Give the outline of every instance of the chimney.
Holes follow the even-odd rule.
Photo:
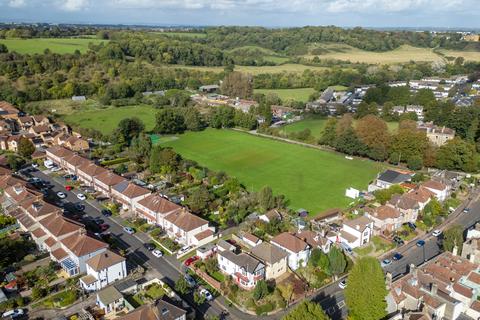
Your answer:
[[[430,291],[432,295],[436,295],[437,293],[438,287],[437,283],[434,282],[430,284]]]
[[[458,254],[458,246],[455,245],[452,251],[452,255],[455,256],[459,255]]]

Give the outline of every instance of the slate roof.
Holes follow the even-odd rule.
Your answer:
[[[404,182],[410,181],[411,180],[411,176],[400,172],[388,169],[379,175],[378,180],[384,181],[391,184],[398,184]]]
[[[246,253],[244,253],[236,254],[232,252],[227,250],[228,251],[222,251],[218,253],[220,255],[226,259],[230,261],[236,265],[245,269],[247,273],[254,273],[257,269],[262,267],[264,266],[262,262],[250,255]]]

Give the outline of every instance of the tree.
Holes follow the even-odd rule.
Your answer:
[[[159,146],[156,146],[152,149],[149,162],[150,170],[153,173],[160,173],[162,172],[167,173],[171,173],[176,170],[181,159],[180,155],[176,153],[173,149],[169,148],[163,148]]]
[[[337,138],[336,131],[337,122],[336,118],[329,118],[326,123],[321,135],[319,142],[321,144],[331,146],[335,146],[336,136]]]
[[[373,115],[369,115],[360,119],[357,123],[355,130],[357,135],[361,142],[365,144],[369,149],[368,153],[371,158],[377,160],[385,160],[388,155],[388,149],[390,142],[390,137],[387,126],[386,122],[379,118]]]
[[[267,281],[262,280],[258,281],[253,291],[253,298],[258,301],[259,300],[263,298],[269,294],[269,289],[267,283],[265,282]]]
[[[368,150],[367,146],[362,143],[358,138],[353,128],[351,127],[346,129],[342,134],[337,137],[335,147],[339,151],[351,155],[358,155],[362,156],[367,154]]]
[[[13,154],[8,154],[7,157],[7,161],[9,168],[13,171],[18,171],[24,163],[25,161],[21,158]]]
[[[328,253],[328,256],[330,268],[331,273],[336,276],[344,272],[347,265],[347,262],[345,257],[342,251],[336,247],[334,246],[333,246]]]
[[[294,290],[294,288],[292,284],[290,283],[282,283],[278,285],[277,288],[280,292],[284,300],[287,302],[287,306],[292,297]]]
[[[33,143],[28,139],[24,137],[21,137],[18,144],[18,153],[23,157],[27,158],[31,156],[35,150],[35,147]]]
[[[264,211],[267,211],[273,208],[275,204],[275,200],[273,194],[273,192],[271,188],[267,186],[265,186],[260,190],[258,194],[258,198],[259,204]]]
[[[415,122],[406,121],[401,121],[399,129],[397,134],[393,135],[390,150],[390,159],[393,161],[407,161],[412,158],[417,157],[421,157],[422,159],[427,149],[429,143],[427,138],[425,132],[417,131]],[[411,123],[413,122],[413,126]]]
[[[226,74],[221,86],[221,92],[226,95],[235,98],[237,97],[246,99],[247,98],[251,98],[253,95],[253,80],[252,76],[243,74],[235,71],[230,73]]]
[[[137,163],[148,163],[150,156],[152,148],[152,142],[150,137],[144,133],[141,133],[140,135],[132,139],[129,150],[129,158]]]
[[[328,320],[329,318],[325,313],[319,304],[311,301],[304,301],[297,306],[288,314],[283,317],[282,320]]]
[[[131,117],[133,118],[129,118],[123,119],[119,122],[117,130],[117,134],[119,134],[127,144],[129,146],[133,138],[138,136],[145,128],[145,127],[143,123],[140,119],[136,117]]]
[[[187,294],[190,290],[190,289],[187,282],[186,281],[183,277],[181,277],[176,281],[175,286],[175,291],[179,292],[182,296],[183,295]]]
[[[463,230],[461,226],[459,225],[455,225],[446,230],[445,229],[444,235],[443,246],[444,250],[452,252],[455,247],[457,248],[457,254],[461,254],[463,242]]]
[[[437,164],[436,164],[438,168],[450,170],[460,170],[468,172],[476,171],[477,167],[476,161],[477,155],[474,145],[458,138],[450,140],[447,143],[440,147],[436,155]]]
[[[201,304],[205,303],[206,299],[204,295],[199,293],[200,292],[195,291],[194,294],[194,300],[195,304],[199,305],[203,305]]]
[[[186,128],[184,117],[175,111],[170,108],[166,108],[168,109],[163,109],[158,112],[156,116],[156,126],[154,131],[161,134],[170,134],[183,133]]]
[[[186,203],[192,211],[196,213],[200,213],[207,209],[210,201],[211,200],[211,196],[207,188],[203,185],[201,185],[201,186],[192,191],[190,195],[186,198]]]
[[[202,118],[200,113],[197,109],[190,107],[188,109],[187,107],[183,115],[186,129],[192,131],[198,131],[202,129],[203,127]]]
[[[360,103],[355,114],[356,118],[359,119],[364,117],[368,115],[377,115],[378,113],[378,107],[377,103],[373,102],[369,104],[365,102],[361,102],[363,103]]]
[[[385,284],[384,273],[378,261],[372,257],[365,257],[357,260],[349,275],[347,288],[345,290],[345,298],[349,311],[349,319],[356,320],[378,320],[383,318],[387,315],[386,310],[387,305],[385,298],[388,293]]]

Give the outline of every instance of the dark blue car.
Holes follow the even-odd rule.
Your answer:
[[[424,246],[425,245],[425,241],[423,240],[418,240],[416,243],[417,246],[420,247]]]
[[[403,255],[399,253],[395,253],[392,258],[393,260],[397,261],[403,258]]]

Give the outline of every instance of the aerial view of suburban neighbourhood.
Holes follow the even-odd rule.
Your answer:
[[[229,320],[480,320],[480,17],[477,0],[295,0],[177,0],[43,0],[0,0],[0,319],[71,320]]]

